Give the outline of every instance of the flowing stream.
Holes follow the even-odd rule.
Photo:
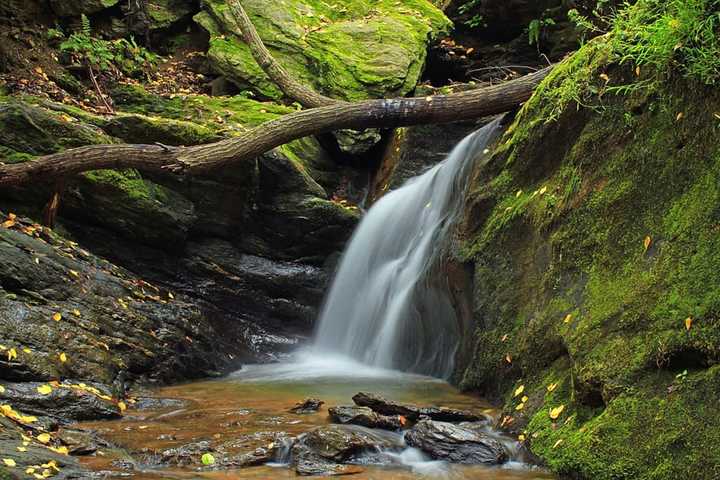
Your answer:
[[[445,285],[430,274],[447,244],[450,231],[462,205],[463,195],[474,160],[483,153],[500,130],[498,118],[461,141],[444,161],[381,198],[368,212],[355,232],[345,253],[323,308],[316,332],[315,348],[320,355],[330,352],[351,356],[368,365],[414,372],[445,378],[452,372],[454,358],[462,330]]]

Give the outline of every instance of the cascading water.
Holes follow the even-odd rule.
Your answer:
[[[446,377],[451,373],[461,331],[447,288],[429,273],[437,266],[451,229],[460,209],[470,170],[475,160],[500,131],[500,120],[497,119],[460,142],[444,161],[381,198],[369,211],[358,227],[345,253],[323,308],[316,333],[315,348],[317,352],[330,352],[348,355],[370,365]]]

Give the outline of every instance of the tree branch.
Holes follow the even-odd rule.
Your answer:
[[[498,114],[511,110],[529,98],[536,87],[550,71],[550,67],[523,77],[503,83],[460,93],[419,98],[380,99],[353,103],[343,102],[293,113],[263,124],[240,136],[211,144],[188,147],[173,147],[134,144],[85,146],[38,158],[24,163],[0,166],[0,186],[21,184],[79,173],[87,170],[132,168],[149,171],[165,171],[197,173],[210,171],[255,157],[298,138],[342,129],[387,128],[420,124],[448,123]]]

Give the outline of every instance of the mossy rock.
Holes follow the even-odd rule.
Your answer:
[[[502,400],[510,431],[524,435],[531,450],[545,460],[552,469],[575,478],[592,480],[695,478],[703,480],[718,478],[720,456],[715,446],[720,440],[720,414],[711,406],[717,397],[720,356],[720,238],[716,232],[720,223],[720,128],[714,114],[720,110],[720,94],[711,88],[676,77],[652,90],[636,85],[636,73],[613,65],[604,38],[599,38],[557,67],[521,111],[487,165],[479,168],[471,188],[463,227],[466,241],[460,255],[475,266],[475,347],[472,360],[458,372],[462,386]],[[625,85],[626,96],[613,95],[609,88]],[[550,410],[565,407],[554,422]],[[522,385],[525,391],[516,397],[514,393]]]
[[[313,0],[293,0],[284,4],[282,8],[262,0],[252,0],[242,3],[259,34],[275,58],[298,80],[330,96],[348,100],[357,100],[375,97],[406,95],[414,89],[424,65],[428,41],[449,30],[450,23],[441,11],[425,0],[377,1],[355,0],[343,2],[341,6]],[[224,2],[220,0],[205,1],[206,10],[195,16],[195,20],[211,34],[209,57],[215,70],[243,88],[249,88],[266,98],[279,99],[283,95],[254,61],[248,48],[236,34],[236,27]]]
[[[159,29],[166,28],[184,18],[189,16],[196,9],[193,0],[147,0],[146,7],[151,29]]]
[[[90,144],[113,143],[113,139],[96,126],[88,124],[62,112],[57,112],[10,97],[2,97],[0,101],[0,151],[11,162],[21,159],[14,154],[20,153],[31,155],[40,155],[52,153],[62,149],[76,147]]]

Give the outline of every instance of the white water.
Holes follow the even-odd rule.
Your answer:
[[[322,310],[316,333],[315,349],[321,359],[332,353],[348,355],[370,366],[418,372],[446,378],[452,371],[454,358],[462,329],[456,316],[445,280],[441,276],[429,274],[433,268],[437,268],[451,228],[459,212],[469,173],[475,160],[486,151],[486,147],[499,131],[499,120],[495,120],[459,143],[445,160],[421,175],[410,180],[402,187],[385,195],[369,211],[358,227],[341,261],[340,266]]]

